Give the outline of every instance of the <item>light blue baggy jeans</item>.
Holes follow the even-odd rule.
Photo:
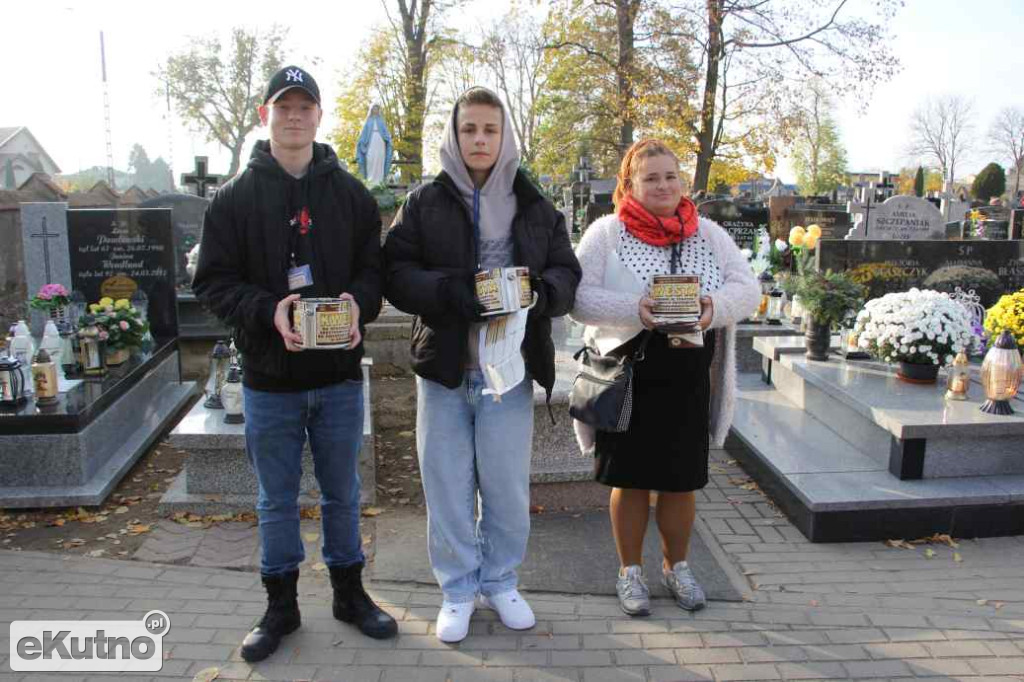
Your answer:
[[[477,594],[496,595],[517,588],[517,569],[524,559],[530,527],[529,506],[529,479],[533,425],[533,387],[529,377],[501,397],[500,403],[482,393],[485,384],[479,370],[467,370],[462,385],[454,389],[417,377],[417,448],[428,515],[428,552],[433,571],[447,602],[462,603],[474,600]],[[479,517],[475,514],[479,499]]]

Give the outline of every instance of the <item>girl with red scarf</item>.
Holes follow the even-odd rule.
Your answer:
[[[729,429],[735,385],[734,337],[736,323],[757,308],[760,290],[749,266],[730,236],[714,222],[698,216],[695,204],[684,195],[678,159],[667,146],[655,139],[635,143],[623,157],[614,198],[617,211],[590,224],[576,252],[584,272],[571,317],[587,325],[584,341],[603,355],[631,356],[640,344],[647,344],[634,366],[633,412],[628,429],[620,433],[600,432],[576,422],[581,448],[595,457],[595,480],[611,487],[610,515],[620,563],[617,590],[623,612],[639,617],[650,613],[649,593],[643,570],[642,546],[648,522],[651,490],[657,492],[656,518],[662,547],[662,580],[681,608],[693,611],[705,607],[706,598],[686,559],[696,513],[695,492],[708,482],[708,453],[711,440],[720,446]],[[677,347],[655,321],[649,287],[655,274],[699,275],[702,295],[698,331],[702,343]]]

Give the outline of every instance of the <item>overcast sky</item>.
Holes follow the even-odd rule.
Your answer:
[[[258,0],[161,3],[88,0],[40,1],[4,8],[5,57],[0,64],[0,82],[7,84],[0,98],[0,127],[27,125],[65,173],[106,163],[99,43],[99,29],[105,32],[115,166],[125,170],[131,144],[142,143],[150,156],[172,160],[175,176],[191,168],[193,155],[211,156],[211,171],[226,171],[230,155],[200,136],[191,134],[176,117],[167,118],[164,99],[155,95],[156,83],[150,74],[167,54],[184,47],[189,36],[238,25],[268,26],[274,22],[290,26],[291,62],[314,54],[322,60],[315,70],[325,103],[337,96],[339,79],[369,27],[384,21],[384,12],[375,0],[342,0],[330,3],[289,3]],[[927,97],[958,93],[974,100],[979,141],[999,108],[1014,105],[1024,107],[1024,0],[909,0],[894,22],[895,50],[905,68],[896,78],[876,90],[864,114],[853,101],[842,104],[838,118],[851,170],[897,169],[911,161],[903,153],[910,114]],[[469,27],[495,15],[500,3],[476,1],[461,16]],[[958,176],[975,172],[992,159],[980,142],[976,152],[958,171]],[[790,164],[784,159],[778,171],[785,181],[793,180]],[[328,107],[320,139],[334,126]],[[852,0],[867,7],[872,0]]]

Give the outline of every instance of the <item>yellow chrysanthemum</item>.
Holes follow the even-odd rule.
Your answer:
[[[812,224],[806,228],[807,234],[812,236],[816,239],[820,239],[822,233],[820,226],[816,224]]]
[[[813,232],[808,232],[803,240],[803,246],[810,250],[814,250],[819,240],[819,236],[814,234]]]
[[[997,337],[1002,331],[1007,330],[1014,336],[1019,347],[1024,348],[1024,289],[1012,294],[1003,295],[993,307],[988,310],[984,327],[992,338]]]
[[[114,302],[112,298],[108,297],[104,297],[100,299],[99,304],[101,307],[105,307],[112,306]]]
[[[791,230],[788,237],[788,241],[791,246],[798,247],[803,246],[806,233],[803,227],[799,226],[795,226]]]
[[[114,302],[114,309],[128,309],[131,305],[129,299],[119,299]]]

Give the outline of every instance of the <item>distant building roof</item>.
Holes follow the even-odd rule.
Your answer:
[[[0,127],[0,152],[2,152],[4,146],[20,133],[24,132],[24,134],[28,136],[48,162],[52,165],[56,172],[60,173],[60,168],[48,154],[45,149],[26,127],[20,126],[18,127]],[[41,168],[38,170],[45,170]]]

